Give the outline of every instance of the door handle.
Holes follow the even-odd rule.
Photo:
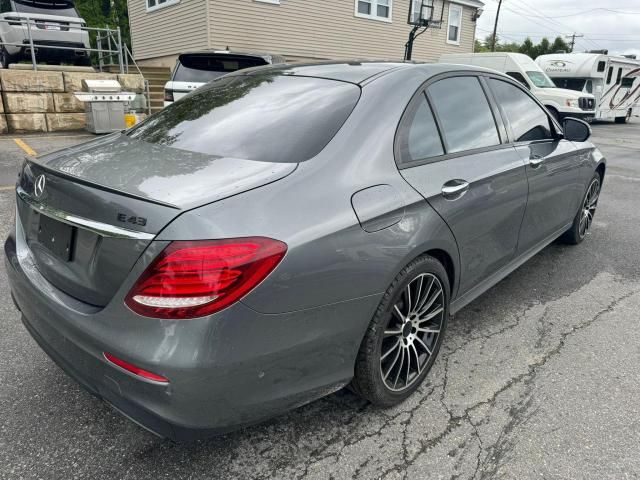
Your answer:
[[[468,191],[470,185],[468,181],[462,180],[452,180],[445,183],[442,188],[442,195],[447,199],[455,199],[459,198],[463,195]]]
[[[529,160],[529,165],[533,168],[537,168],[545,161],[544,157],[537,155],[533,155]]]

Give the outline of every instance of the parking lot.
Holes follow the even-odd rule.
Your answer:
[[[11,301],[3,263],[0,282],[0,478],[218,478],[222,479],[479,478],[634,478],[640,476],[640,405],[638,401],[640,352],[640,247],[640,119],[626,125],[594,124],[592,139],[608,157],[608,168],[592,234],[578,247],[553,244],[451,319],[441,355],[420,391],[401,406],[386,410],[371,407],[345,389],[269,422],[217,438],[189,444],[175,444],[158,438],[125,419],[85,391],[59,369],[27,334]],[[22,146],[7,136],[0,138],[0,235],[5,238],[14,220],[13,182],[26,147],[40,154],[85,140],[87,136],[24,136]]]

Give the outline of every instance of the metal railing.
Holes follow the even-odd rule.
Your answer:
[[[31,57],[32,69],[37,71],[36,50],[39,49],[83,51],[89,56],[89,52],[97,52],[101,71],[103,66],[102,60],[107,53],[111,58],[116,57],[120,68],[120,73],[124,73],[123,51],[121,33],[120,28],[112,29],[107,27],[103,28],[80,26],[68,26],[69,30],[90,32],[92,31],[96,32],[97,39],[103,39],[108,38],[108,48],[104,50],[99,40],[96,48],[82,46],[67,46],[51,44],[37,43],[38,40],[34,41],[33,34],[34,28],[39,29],[43,28],[46,30],[48,26],[60,29],[61,25],[60,22],[37,21],[30,18],[26,19],[18,18],[6,18],[0,19],[0,23],[6,23],[14,26],[19,25],[26,26],[27,39],[28,43],[24,42],[20,43],[4,42],[0,41],[0,45],[5,46],[14,46],[28,49]],[[114,45],[110,44],[113,38]]]
[[[26,19],[18,18],[0,18],[0,23],[7,23],[14,26],[19,25],[26,26],[27,39],[28,43],[16,43],[0,41],[0,46],[12,46],[28,49],[31,59],[31,64],[34,71],[38,70],[36,55],[38,49],[83,51],[89,59],[90,53],[96,52],[98,68],[102,73],[105,67],[105,60],[108,59],[110,64],[115,64],[114,59],[117,59],[117,64],[120,74],[129,73],[129,60],[144,80],[144,93],[147,113],[151,114],[150,90],[149,83],[142,73],[127,45],[122,42],[121,28],[97,27],[89,27],[78,24],[77,26],[69,25],[68,29],[77,32],[96,32],[96,48],[91,48],[91,40],[88,47],[72,46],[38,43],[33,37],[33,29],[45,29],[49,26],[60,29],[68,26],[62,26],[60,22],[51,21],[51,22],[37,20],[30,18]]]

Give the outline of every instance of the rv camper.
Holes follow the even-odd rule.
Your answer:
[[[617,123],[625,123],[633,116],[640,116],[640,62],[632,57],[613,56],[599,53],[575,53],[571,54],[552,54],[539,56],[536,61],[539,65],[558,87],[565,88],[587,93],[593,93],[596,99],[595,119],[613,119]]]

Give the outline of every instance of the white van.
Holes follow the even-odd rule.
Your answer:
[[[597,53],[573,53],[571,54],[552,54],[539,56],[536,61],[541,68],[550,76],[556,85],[585,93],[593,93],[596,100],[595,119],[614,119],[616,123],[626,123],[632,115],[640,115],[640,61],[630,58]]]
[[[593,95],[588,93],[580,93],[573,90],[557,88],[552,81],[529,56],[517,53],[499,52],[491,53],[447,54],[440,56],[440,62],[471,65],[492,69],[507,74],[527,87],[547,108],[560,122],[565,117],[572,117],[590,121],[595,117],[595,99]]]

